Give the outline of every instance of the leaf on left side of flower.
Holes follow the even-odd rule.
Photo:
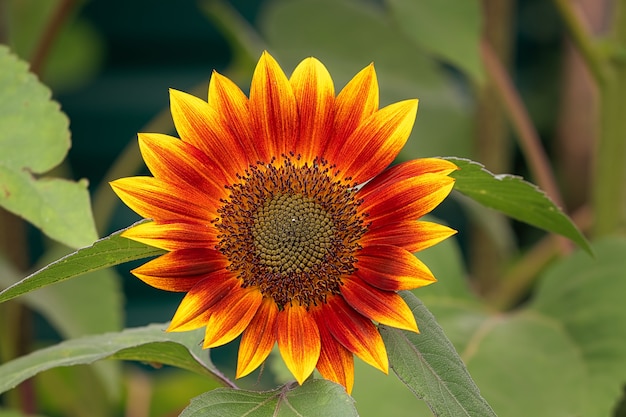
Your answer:
[[[0,206],[32,223],[53,239],[73,248],[83,247],[97,239],[86,181],[75,182],[56,178],[39,178],[35,176],[48,172],[63,161],[70,146],[69,121],[56,102],[52,101],[50,90],[38,81],[34,74],[28,72],[28,64],[11,54],[7,47],[0,45],[0,131]]]
[[[312,379],[307,381],[301,386],[295,384],[288,384],[276,390],[265,392],[259,392],[229,389],[225,388],[213,390],[200,395],[192,399],[190,405],[181,413],[180,417],[262,417],[268,416],[295,417],[358,417],[354,404],[354,400],[348,395],[343,387],[330,381],[319,379]]]
[[[203,336],[203,329],[189,332],[175,333],[166,333],[167,324],[153,324],[148,326],[129,329],[123,331],[73,339],[42,349],[0,365],[0,393],[10,390],[22,382],[43,371],[58,367],[91,364],[100,360],[109,358],[114,359],[139,361],[155,365],[170,365],[211,377],[216,381],[216,386],[232,386],[231,382],[227,380],[211,362],[207,351],[203,351],[200,342]]]
[[[155,248],[120,236],[123,229],[95,242],[92,246],[80,249],[46,266],[6,289],[0,292],[0,303],[45,286],[49,285],[105,268],[131,261],[159,255],[166,252],[161,249]]]

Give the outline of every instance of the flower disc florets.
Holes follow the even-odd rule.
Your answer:
[[[273,299],[281,309],[286,305],[294,302],[307,307],[323,302],[329,294],[339,294],[341,278],[354,272],[356,259],[354,255],[359,248],[358,241],[367,230],[364,220],[365,214],[357,214],[358,201],[355,197],[354,185],[344,180],[339,180],[325,161],[317,161],[310,165],[295,166],[292,157],[284,156],[281,165],[260,163],[251,167],[240,178],[241,182],[228,186],[230,196],[218,211],[220,218],[216,220],[216,226],[220,232],[218,248],[230,261],[230,267],[242,280],[244,287],[257,286],[264,295]]]

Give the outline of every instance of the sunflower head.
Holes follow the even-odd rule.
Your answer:
[[[387,353],[375,322],[418,333],[414,316],[397,292],[427,285],[436,281],[429,269],[411,253],[433,245],[456,232],[447,227],[418,219],[436,207],[451,191],[454,180],[447,175],[457,168],[449,161],[431,158],[414,160],[389,167],[409,137],[417,110],[417,100],[406,100],[379,109],[376,74],[372,64],[361,70],[337,95],[327,69],[313,57],[300,62],[289,79],[267,51],[261,57],[253,75],[249,97],[226,77],[214,72],[209,85],[208,102],[173,89],[170,95],[172,116],[180,139],[162,134],[139,134],[140,150],[153,176],[118,179],[110,184],[127,206],[150,221],[127,230],[123,236],[169,251],[132,271],[136,276],[155,288],[186,293],[167,330],[182,331],[205,327],[204,348],[223,345],[241,335],[236,376],[248,375],[266,359],[276,342],[286,365],[300,384],[317,368],[323,377],[342,384],[350,393],[353,383],[353,354],[386,373],[388,369]]]

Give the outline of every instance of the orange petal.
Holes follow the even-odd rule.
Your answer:
[[[379,369],[385,373],[388,373],[388,360],[385,347],[382,338],[375,325],[367,318],[363,316],[350,307],[341,296],[328,297],[327,304],[322,306],[322,319],[333,337],[345,347],[367,363]]]
[[[253,133],[259,148],[262,152],[258,152],[267,159],[263,162],[270,162],[268,157],[279,157],[284,154],[295,151],[295,144],[298,132],[298,117],[296,101],[291,85],[279,65],[269,53],[264,51],[255,69],[251,83],[249,105],[254,129]]]
[[[151,218],[160,222],[179,222],[202,223],[212,220],[217,216],[216,208],[209,204],[204,204],[205,196],[192,189],[183,189],[152,177],[127,177],[110,182],[111,187],[123,202],[142,217]]]
[[[365,235],[361,238],[359,242],[362,246],[375,245],[392,245],[400,247],[410,252],[416,252],[428,248],[457,233],[455,230],[443,225],[431,222],[412,220],[389,223],[379,222],[375,228],[370,227]]]
[[[236,84],[226,77],[214,71],[209,84],[209,90],[208,103],[219,115],[230,130],[232,135],[237,138],[250,164],[263,159],[258,154],[254,141],[254,137],[250,119],[248,98],[246,96]]]
[[[287,367],[295,377],[299,384],[302,384],[307,377],[312,373],[320,356],[321,344],[319,331],[316,323],[312,316],[304,306],[295,305],[286,305],[283,311],[278,312],[277,323],[277,340],[279,349],[282,357]]]
[[[409,252],[399,247],[388,245],[373,245],[364,247],[357,253],[357,270],[355,274],[369,284],[380,289],[387,291],[394,291],[414,289],[437,282],[431,271],[417,258]]]
[[[307,58],[296,67],[290,79],[297,104],[300,122],[300,132],[295,147],[298,153],[302,155],[304,161],[311,162],[320,155],[330,137],[333,125],[335,97],[333,81],[327,69],[321,62],[314,58]]]
[[[238,353],[238,360],[236,377],[239,378],[247,375],[256,369],[267,357],[270,353],[276,340],[276,320],[278,313],[278,308],[275,302],[269,298],[265,298],[259,307],[254,317],[247,328],[243,333]]]
[[[334,163],[340,155],[340,151],[347,137],[351,135],[362,122],[376,111],[378,110],[379,102],[379,93],[377,79],[373,64],[371,64],[354,76],[351,81],[344,87],[337,97],[335,103],[335,115],[332,138],[329,142],[323,156],[328,160]]]
[[[218,243],[217,234],[219,233],[210,222],[200,223],[156,222],[146,222],[135,226],[123,232],[121,236],[159,248],[169,250],[174,250],[196,248],[213,248]]]
[[[437,174],[445,176],[458,169],[456,165],[450,161],[438,158],[422,158],[401,163],[390,167],[367,183],[361,192],[362,196],[366,196],[371,193],[377,193],[379,189],[389,187],[402,180],[411,178],[426,174]]]
[[[207,325],[203,347],[206,348],[211,348],[223,345],[230,342],[242,333],[250,323],[257,311],[262,301],[263,296],[258,289],[253,287],[243,288],[239,286],[230,291],[226,296],[215,304],[212,308],[212,313],[206,325]]]
[[[186,331],[196,329],[205,325],[212,313],[212,307],[229,293],[240,286],[240,280],[233,276],[231,271],[223,270],[209,274],[209,276],[194,286],[186,295],[181,302],[167,330],[170,331]]]
[[[364,316],[369,318],[379,323],[402,329],[418,332],[418,328],[413,313],[405,302],[396,292],[379,290],[354,276],[344,280],[344,284],[341,288],[341,293],[349,305]]]
[[[140,133],[138,136],[141,153],[146,164],[154,176],[169,183],[203,191],[207,200],[213,200],[217,206],[220,198],[227,195],[224,187],[228,182],[228,177],[223,173],[221,168],[202,152],[193,146],[179,139],[170,136],[159,134],[150,134]]]
[[[418,100],[408,100],[392,104],[375,113],[361,123],[357,128],[345,141],[337,156],[333,161],[342,169],[344,177],[350,177],[358,183],[363,183],[383,171],[396,157],[408,139],[415,120],[418,104]]]
[[[354,361],[353,354],[342,345],[332,336],[327,328],[321,315],[315,315],[320,334],[321,344],[321,350],[319,359],[316,367],[323,377],[344,386],[349,395],[352,391],[354,380]]]
[[[140,279],[153,287],[165,290],[178,292],[189,291],[198,283],[216,271],[225,270],[229,263],[218,251],[211,249],[184,249],[167,253],[146,263],[131,271],[136,276]]]
[[[249,166],[248,159],[240,145],[238,139],[233,136],[230,129],[213,107],[206,102],[194,96],[171,88],[170,93],[170,106],[173,120],[181,139],[199,149],[215,162],[229,178],[229,183],[236,182],[236,173],[242,173]]]
[[[400,180],[385,187],[378,187],[377,192],[358,193],[358,197],[364,200],[359,207],[360,212],[367,213],[372,229],[384,224],[393,221],[412,220],[417,219],[430,212],[446,198],[454,186],[454,178],[437,174],[424,174],[419,176]]]

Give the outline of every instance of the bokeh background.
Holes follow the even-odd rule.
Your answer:
[[[146,173],[134,146],[137,131],[171,132],[172,124],[167,112],[169,87],[205,96],[212,69],[228,75],[246,92],[254,64],[263,49],[271,51],[288,75],[300,60],[313,54],[331,70],[337,91],[359,70],[374,61],[379,79],[382,105],[418,96],[420,107],[415,129],[399,160],[428,156],[456,156],[474,159],[496,173],[514,173],[534,180],[480,54],[481,42],[487,43],[509,73],[529,113],[555,171],[567,213],[577,213],[583,227],[590,191],[591,159],[595,133],[597,96],[582,62],[570,44],[554,2],[542,0],[318,0],[149,1],[145,0],[6,0],[0,2],[0,40],[26,61],[48,86],[70,120],[72,148],[56,175],[88,179],[100,237],[129,225],[139,218],[116,200],[106,183],[112,176]],[[424,290],[424,303],[431,308],[465,359],[474,359],[467,345],[480,320],[515,313],[533,297],[535,275],[504,302],[497,297],[498,282],[514,263],[533,251],[548,253],[536,269],[538,274],[551,262],[553,249],[545,249],[545,233],[478,208],[457,196],[450,199],[433,214],[460,231],[455,240],[423,256],[440,280],[441,290]],[[48,416],[174,416],[193,396],[213,387],[213,383],[174,369],[156,369],[138,364],[124,364],[121,389],[112,393],[88,367],[44,372],[32,385],[37,411]],[[530,377],[517,367],[524,358],[516,355],[509,370],[506,358],[494,361],[495,373],[487,360],[506,351],[506,344],[525,345],[513,333],[481,352],[471,371],[486,398],[502,416],[579,416],[575,395],[553,375],[537,374],[538,366]],[[126,264],[108,273],[102,308],[92,319],[104,329],[169,321],[181,296],[154,290],[128,274],[133,265]],[[354,395],[361,416],[427,416],[431,412],[395,379],[377,373],[358,362]],[[32,311],[24,319],[30,330],[25,342],[33,348],[67,336],[49,318]],[[271,388],[286,376],[278,361],[273,362],[241,383],[256,390]],[[33,228],[28,228],[27,268],[55,258],[48,253],[49,243]],[[609,23],[605,1],[580,2],[592,27],[600,33]],[[231,376],[236,362],[236,345],[212,350],[212,359]],[[526,361],[550,362],[559,349],[557,340],[548,353],[529,343]],[[477,315],[446,304],[454,290],[464,292]],[[614,384],[612,398],[602,407],[618,417],[620,384]],[[51,45],[42,56],[38,48],[49,34]],[[58,31],[49,26],[58,15]],[[445,285],[448,275],[460,279]],[[569,367],[564,363],[545,372]]]

